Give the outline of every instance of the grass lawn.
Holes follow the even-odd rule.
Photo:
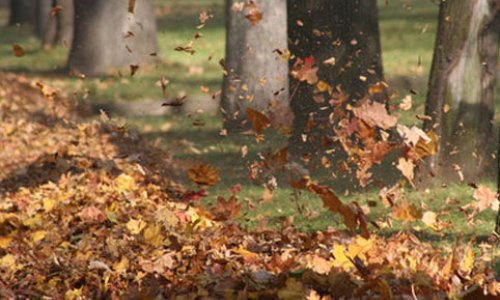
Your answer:
[[[162,62],[154,66],[141,68],[133,78],[112,76],[82,80],[66,77],[64,69],[68,49],[60,48],[42,51],[38,40],[32,36],[30,28],[0,28],[0,69],[36,77],[67,92],[79,102],[88,93],[87,101],[96,102],[154,100],[161,104],[162,92],[156,83],[162,75],[170,80],[170,93],[174,96],[182,92],[192,95],[201,95],[200,85],[208,86],[212,92],[220,89],[222,74],[218,61],[224,56],[224,9],[222,0],[156,0]],[[144,116],[129,117],[126,121],[130,126],[136,126],[149,140],[161,139],[162,144],[177,158],[190,162],[199,161],[211,164],[221,169],[221,183],[208,191],[207,203],[214,202],[217,195],[229,195],[228,188],[239,182],[244,187],[239,197],[255,207],[240,219],[243,224],[254,226],[258,220],[267,217],[271,224],[276,224],[286,216],[295,215],[295,225],[305,230],[317,230],[332,226],[342,228],[338,219],[322,208],[322,202],[315,196],[304,194],[298,195],[284,184],[284,179],[278,179],[279,186],[270,201],[263,201],[265,189],[261,185],[250,183],[247,178],[247,164],[261,152],[278,149],[286,144],[286,138],[271,136],[263,142],[256,144],[253,137],[222,137],[219,133],[222,124],[216,114],[207,114],[188,116],[178,113],[160,117]],[[434,2],[421,0],[390,0],[387,5],[380,0],[380,24],[382,35],[383,58],[386,77],[401,100],[411,88],[418,92],[413,99],[414,109],[401,117],[402,122],[408,124],[419,123],[413,116],[423,112],[426,83],[432,59],[438,8]],[[435,232],[416,222],[420,227],[419,236],[441,245],[451,246],[459,233],[467,239],[475,234],[482,241],[492,232],[494,224],[494,212],[483,212],[473,228],[469,227],[459,207],[472,199],[473,189],[464,185],[446,187],[437,187],[427,191],[406,190],[406,198],[420,206],[425,205],[435,212],[441,211],[445,205],[448,212],[440,217],[444,221],[453,221],[453,226],[439,233]],[[378,192],[369,190],[365,192],[353,191],[341,198],[347,202],[358,201],[361,206],[378,198]],[[188,44],[198,30],[204,37],[195,42],[194,47],[196,51],[194,55],[173,51],[176,46]],[[197,30],[198,14],[206,8],[213,16],[204,29]],[[388,213],[380,204],[370,210],[370,217],[374,220],[382,218]],[[27,53],[24,57],[14,58],[11,47],[15,43],[22,45]],[[389,234],[404,227],[395,223],[393,228],[382,229],[381,234]],[[242,158],[241,150],[244,145],[250,149],[247,158]],[[203,120],[204,126],[192,125],[195,118]],[[483,182],[493,188],[495,183],[491,180]],[[4,10],[0,15],[0,23],[7,15]],[[337,187],[337,191],[342,195],[346,189]],[[302,213],[298,212],[297,206],[301,207]]]

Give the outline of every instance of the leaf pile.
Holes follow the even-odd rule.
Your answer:
[[[143,140],[137,133],[107,120],[86,123],[79,120],[71,107],[52,93],[40,93],[40,87],[26,79],[0,74],[0,211],[0,293],[3,298],[106,299],[328,299],[351,298],[382,299],[424,299],[463,296],[475,299],[484,293],[499,295],[500,285],[494,280],[491,270],[491,250],[484,246],[481,257],[475,257],[471,244],[464,246],[459,244],[453,249],[436,249],[408,234],[399,234],[387,239],[374,236],[353,238],[333,230],[311,234],[300,233],[287,219],[278,231],[262,227],[251,233],[238,227],[233,218],[243,206],[234,194],[228,200],[218,197],[218,206],[214,209],[198,207],[193,201],[182,201],[188,193],[170,179],[176,168],[168,154]],[[201,168],[191,170],[194,179],[208,172],[213,180],[199,184],[212,184],[216,177],[214,171]],[[333,201],[326,192],[317,187],[314,192]]]

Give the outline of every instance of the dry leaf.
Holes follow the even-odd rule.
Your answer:
[[[25,51],[23,47],[18,44],[13,44],[12,46],[13,52],[16,57],[21,57],[25,55]]]
[[[263,17],[263,13],[252,0],[250,2],[246,4],[247,14],[246,12],[245,18],[249,20],[252,25],[253,26],[257,25],[262,19]]]
[[[188,178],[193,182],[197,184],[202,185],[212,186],[216,184],[219,180],[219,170],[215,168],[205,164],[199,164],[194,166],[188,170]]]

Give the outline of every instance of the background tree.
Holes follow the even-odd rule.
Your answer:
[[[485,167],[490,163],[493,151],[492,143],[495,101],[498,101],[495,94],[496,76],[499,51],[500,19],[500,2],[488,0],[453,0],[455,1],[441,1],[438,30],[427,98],[426,115],[433,118],[425,122],[425,130],[436,132],[439,138],[438,154],[430,160],[434,175],[447,180],[460,179],[458,167],[466,180],[477,180],[477,176],[484,175]]]
[[[318,78],[333,88],[338,97],[348,97],[348,102],[352,104],[366,95],[369,87],[377,82],[383,80],[383,72],[376,0],[356,0],[352,1],[334,0],[289,0],[288,5],[288,11],[289,49],[295,58],[290,61],[292,69],[298,58],[319,68],[317,72]],[[321,148],[321,141],[328,126],[328,117],[334,108],[329,104],[330,96],[318,95],[314,97],[316,86],[302,82],[295,77],[290,80],[291,107],[295,116],[294,121],[294,133],[290,140],[290,150],[293,155],[312,155]],[[307,142],[302,138],[307,134]],[[314,123],[314,130],[310,126]]]
[[[259,111],[268,110],[272,113],[287,111],[288,105],[288,62],[280,54],[284,53],[287,47],[287,29],[286,0],[258,0],[242,5],[243,1],[233,0],[226,0],[226,7],[226,49],[225,68],[227,73],[224,77],[221,105],[225,113],[225,127],[230,130],[240,127],[245,120],[246,109],[250,107]]]
[[[36,31],[42,40],[43,48],[49,48],[55,45],[61,45],[69,47],[71,45],[74,31],[74,0],[37,0],[37,20]]]
[[[10,0],[10,8],[9,25],[24,24],[28,24],[33,25],[35,19],[36,13],[36,7],[34,4],[34,0]]]
[[[158,45],[156,35],[156,25],[153,2],[152,0],[136,1],[134,13],[130,13],[128,9],[129,0],[77,0],[75,4],[75,32],[68,63],[70,70],[90,76],[102,74],[109,71],[131,65],[136,65],[154,59],[158,50]]]

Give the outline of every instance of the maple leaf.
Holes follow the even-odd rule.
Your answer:
[[[395,126],[397,122],[397,117],[389,115],[386,108],[384,104],[378,102],[374,102],[370,103],[367,101],[360,106],[353,109],[355,116],[362,120],[372,127],[378,127],[386,130],[390,128]]]
[[[219,170],[215,168],[205,164],[199,164],[194,166],[189,169],[187,174],[189,179],[193,182],[199,185],[213,186],[220,180],[219,174]]]
[[[268,117],[262,113],[255,110],[251,108],[247,108],[246,112],[247,114],[247,118],[252,124],[253,131],[258,134],[259,134],[265,129],[269,128],[271,124],[271,123]]]
[[[493,210],[498,210],[498,194],[485,185],[479,185],[479,187],[475,189],[473,196],[476,201],[475,206],[479,211],[480,212],[488,208],[495,209]]]
[[[237,204],[237,200],[236,196],[232,195],[231,195],[227,201],[226,201],[224,197],[219,196],[217,199],[217,205],[213,211],[215,215],[217,215],[218,219],[222,220],[226,220],[233,219],[239,215],[242,209],[242,205],[238,203]]]
[[[301,67],[298,70],[292,71],[292,76],[296,79],[301,82],[305,80],[308,84],[313,85],[317,83],[319,79],[318,78],[317,73],[319,69],[318,67],[313,67],[314,65],[314,61],[315,61],[313,56],[309,56],[303,61],[300,59],[297,60],[296,65]]]

